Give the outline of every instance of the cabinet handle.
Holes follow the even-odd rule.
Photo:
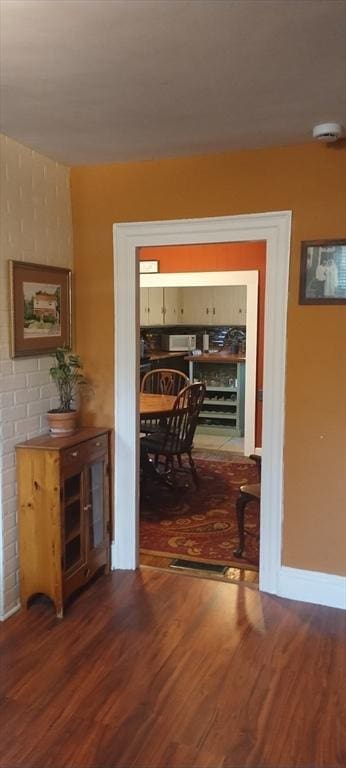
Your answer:
[[[209,308],[206,308],[206,313],[208,316],[209,312]]]
[[[73,453],[72,451],[70,455],[73,457],[77,457],[78,455],[78,451],[74,451]]]
[[[213,315],[215,315],[216,311],[215,313],[215,308],[213,308]]]
[[[89,504],[83,507],[84,511],[87,511],[93,507],[91,506],[93,505]]]

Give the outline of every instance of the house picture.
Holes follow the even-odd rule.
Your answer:
[[[345,3],[335,0],[131,0],[71,0],[67,2],[0,0],[1,23],[0,74],[0,285],[0,469],[1,766],[13,768],[344,768],[346,749],[343,721],[346,613],[346,528],[345,505],[346,427],[346,216]],[[22,336],[19,354],[14,354],[10,339],[19,317]],[[11,295],[10,264],[21,273]],[[52,413],[60,419],[53,433],[47,421]]]
[[[59,322],[60,290],[59,286],[42,285],[23,282],[24,306],[24,338],[32,338],[45,332],[59,336],[61,331]]]

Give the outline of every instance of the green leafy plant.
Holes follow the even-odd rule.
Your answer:
[[[58,347],[53,356],[54,364],[50,369],[50,375],[57,387],[59,395],[60,405],[56,412],[69,412],[73,411],[72,404],[76,397],[78,391],[86,387],[87,381],[82,372],[83,366],[79,356],[73,353],[66,347]]]

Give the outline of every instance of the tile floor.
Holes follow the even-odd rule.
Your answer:
[[[217,435],[208,433],[204,433],[197,428],[194,438],[194,447],[196,448],[218,450],[234,452],[244,454],[244,438],[237,437],[229,438],[225,435]]]

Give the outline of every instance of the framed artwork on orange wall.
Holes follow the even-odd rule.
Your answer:
[[[302,241],[301,252],[299,303],[316,305],[321,304],[346,304],[346,238],[334,240],[308,241]]]
[[[11,333],[11,356],[15,358],[42,355],[51,353],[58,347],[64,346],[71,347],[71,271],[68,269],[10,260],[9,264],[10,268]]]

